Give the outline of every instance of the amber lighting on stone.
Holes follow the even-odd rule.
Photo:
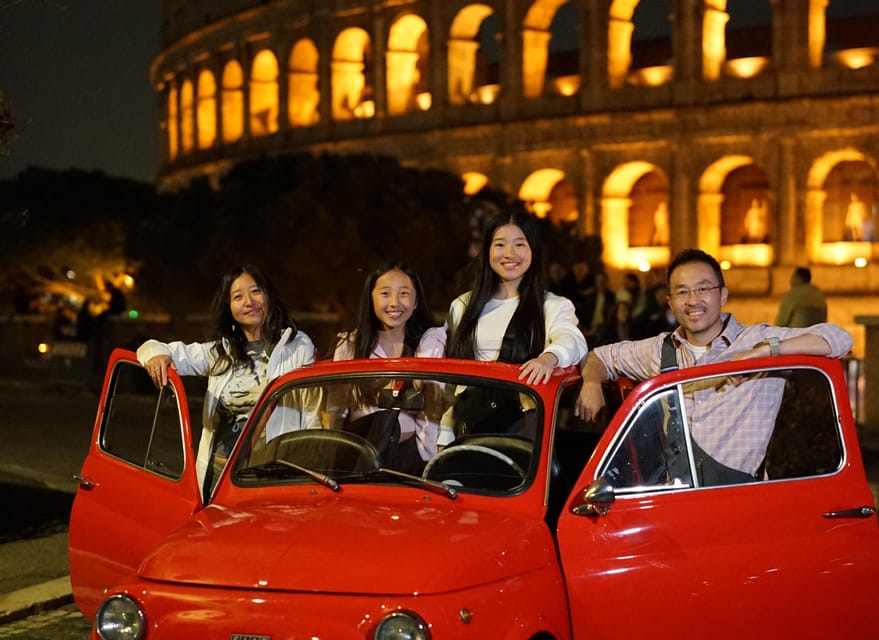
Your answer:
[[[838,51],[834,53],[834,58],[837,63],[846,68],[851,69],[858,69],[870,66],[874,63],[879,49],[866,47],[868,48],[856,48]]]
[[[556,94],[567,97],[574,95],[580,90],[581,80],[578,75],[569,75],[555,78],[553,82],[553,87]]]
[[[739,58],[726,61],[724,67],[726,75],[731,77],[744,79],[755,77],[768,67],[770,60],[766,57],[747,57],[745,58]]]

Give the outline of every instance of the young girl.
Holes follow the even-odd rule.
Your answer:
[[[173,366],[180,375],[196,375],[209,377],[203,411],[203,428],[196,461],[197,476],[206,496],[210,494],[240,433],[241,428],[269,380],[314,361],[315,349],[310,337],[298,330],[270,280],[255,267],[247,265],[235,268],[224,276],[214,297],[213,308],[215,338],[209,342],[185,344],[178,341],[165,344],[156,340],[147,340],[137,351],[137,358],[145,367],[157,387],[162,388],[168,381],[168,368]]]
[[[547,291],[543,265],[542,248],[536,219],[521,207],[512,206],[498,212],[486,225],[471,291],[461,295],[451,303],[448,319],[449,337],[447,357],[502,361],[520,364],[520,379],[531,383],[548,381],[555,367],[563,367],[578,363],[587,353],[586,341],[579,327],[573,304],[570,300]],[[448,444],[454,434],[444,428],[439,445]]]
[[[367,276],[361,295],[357,328],[340,335],[333,357],[335,361],[355,358],[428,357],[443,357],[446,335],[443,327],[432,327],[433,321],[420,279],[414,270],[401,262],[390,262]],[[400,411],[400,444],[395,454],[401,461],[401,470],[418,473],[424,462],[436,453],[437,424],[426,419],[425,414]],[[364,402],[355,402],[352,408],[342,410],[338,417],[353,420],[378,411],[378,407]]]

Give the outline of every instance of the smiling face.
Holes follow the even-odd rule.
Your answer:
[[[415,288],[410,277],[400,270],[390,270],[377,278],[371,293],[373,310],[383,329],[387,331],[405,326],[408,321],[412,316],[417,304]]]
[[[669,297],[669,304],[678,322],[685,329],[687,340],[693,344],[701,346],[709,344],[722,331],[721,308],[727,302],[728,290],[719,284],[717,275],[709,264],[701,262],[687,262],[676,267],[669,277],[670,288]],[[695,292],[700,289],[705,290],[701,295]]]
[[[233,281],[230,287],[230,309],[233,319],[240,327],[249,341],[257,340],[262,337],[262,329],[266,313],[266,301],[265,294],[251,274],[244,272]]]
[[[498,227],[492,238],[489,255],[489,263],[491,268],[499,277],[501,282],[518,286],[525,274],[531,266],[532,258],[532,250],[523,230],[516,225],[509,224]]]

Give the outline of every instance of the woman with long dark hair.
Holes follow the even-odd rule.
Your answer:
[[[521,372],[519,378],[530,383],[547,382],[555,368],[577,364],[587,354],[587,344],[580,330],[572,301],[547,291],[543,259],[543,252],[537,220],[518,203],[501,208],[489,221],[485,227],[471,290],[453,300],[448,315],[449,341],[446,355],[450,357],[500,361],[519,364]],[[444,428],[439,445],[447,445],[453,435]]]
[[[146,368],[155,385],[161,389],[168,381],[168,367],[174,367],[180,375],[207,376],[208,382],[203,411],[203,428],[196,461],[197,476],[206,496],[212,491],[243,426],[267,382],[294,369],[314,362],[315,348],[310,338],[298,329],[271,280],[255,266],[243,265],[234,268],[224,275],[214,297],[212,308],[212,338],[206,342],[185,343],[178,341],[166,343],[148,339],[137,351],[137,358]]]
[[[361,296],[356,329],[340,334],[333,356],[333,360],[348,360],[353,358],[442,357],[445,345],[445,330],[441,327],[434,327],[432,315],[420,278],[413,268],[399,261],[392,261],[373,271],[365,280]],[[435,421],[428,420],[424,412],[396,412],[399,422],[399,443],[392,452],[398,469],[418,474],[425,461],[435,454],[438,426]],[[352,399],[333,399],[330,403],[337,418],[352,421],[380,410],[367,399],[364,390],[354,385]],[[345,400],[350,400],[351,407]]]

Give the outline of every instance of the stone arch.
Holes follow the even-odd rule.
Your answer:
[[[430,107],[429,70],[429,34],[427,25],[423,18],[415,14],[406,14],[394,21],[390,28],[386,56],[386,74],[387,108],[389,115],[396,115],[419,109],[425,110]]]
[[[580,21],[578,17],[573,24],[558,25],[557,16],[564,7],[576,12],[574,5],[568,0],[535,0],[525,15],[522,27],[522,76],[523,96],[527,98],[535,98],[543,96],[547,91],[547,81],[553,82],[551,88],[553,93],[569,96],[576,93],[580,85],[579,68],[573,74],[571,69],[551,64],[551,43],[554,37],[560,36],[559,30],[564,27],[576,29]],[[566,58],[571,58],[576,52],[570,53],[566,52]]]
[[[279,97],[279,65],[275,55],[270,49],[263,49],[254,57],[251,68],[249,87],[249,114],[250,134],[255,137],[270,135],[278,131]]]
[[[197,143],[199,149],[205,149],[215,145],[217,132],[217,92],[216,82],[213,72],[203,68],[198,77],[196,95],[196,109]]]
[[[296,42],[292,48],[288,61],[288,120],[291,126],[309,126],[318,123],[320,118],[319,108],[320,98],[318,65],[319,61],[319,51],[314,42],[308,38],[302,38]]]
[[[668,181],[661,169],[652,163],[645,161],[632,161],[619,166],[608,175],[602,186],[600,206],[600,232],[603,248],[602,260],[609,266],[620,270],[633,269],[643,270],[669,264],[669,246],[632,246],[630,240],[631,221],[630,216],[633,206],[633,191],[640,181],[651,174],[656,173],[667,187]],[[648,210],[651,225],[656,206],[640,202],[644,195],[636,193],[640,201],[636,213]]]
[[[543,168],[532,172],[522,183],[518,192],[518,196],[537,217],[544,218],[548,217],[554,224],[558,225],[562,223],[575,221],[579,214],[578,199],[571,183],[564,171],[556,168]]]
[[[169,160],[175,160],[178,154],[178,140],[179,130],[178,125],[179,121],[178,100],[178,92],[176,84],[173,81],[168,83],[167,96],[167,150]]]
[[[806,210],[806,249],[811,262],[829,264],[847,264],[860,257],[870,258],[872,251],[872,244],[879,205],[879,184],[876,161],[855,148],[849,147],[828,152],[816,159],[809,172],[807,179]],[[847,232],[847,218],[852,214],[853,195],[859,200],[861,232],[859,237]]]
[[[780,6],[775,3],[770,7],[770,0],[751,0],[747,7],[747,12],[741,3],[735,3],[727,13],[727,18],[723,31],[723,54],[720,62],[723,75],[735,78],[751,78],[757,76],[769,67],[775,54],[772,49],[773,37],[773,24],[776,19],[775,11],[781,11]]]
[[[839,66],[853,70],[872,66],[879,62],[879,35],[876,28],[875,13],[875,3],[864,2],[847,4],[831,0],[810,0],[810,26],[815,25],[815,42],[813,42],[811,29],[809,43],[810,65],[817,69],[825,59]],[[813,11],[815,15],[813,22],[811,14]]]
[[[673,75],[671,44],[671,31],[669,21],[671,9],[667,0],[652,0],[648,3],[637,0],[613,0],[610,6],[608,18],[607,70],[609,87],[616,88],[629,84],[637,86],[657,86],[670,82]],[[653,37],[647,37],[646,42],[647,46],[636,47],[637,33],[648,28],[653,32]],[[658,35],[657,30],[662,31],[662,36]],[[639,55],[634,55],[637,47]],[[664,25],[668,30],[660,28]]]
[[[448,100],[451,105],[462,105],[470,102],[477,88],[477,67],[480,44],[477,38],[482,22],[495,12],[491,6],[483,4],[471,4],[460,10],[452,21],[449,35],[448,50]]]
[[[699,247],[724,261],[734,264],[752,266],[770,266],[774,260],[774,250],[768,236],[773,233],[774,223],[772,193],[765,173],[755,162],[751,155],[731,154],[714,161],[703,173],[700,179],[697,201],[697,222]]]
[[[195,142],[195,123],[194,100],[194,88],[193,83],[190,79],[185,79],[182,84],[180,92],[180,146],[182,155],[188,153],[193,150]]]
[[[374,103],[371,98],[372,88],[367,80],[368,63],[370,56],[370,36],[363,28],[351,27],[342,31],[337,37],[334,44],[331,64],[332,102],[332,119],[343,121],[358,118],[369,118],[374,116]]]
[[[222,78],[221,101],[222,127],[222,139],[224,143],[232,143],[242,138],[244,131],[244,77],[243,70],[239,62],[233,59],[227,62],[223,69]]]

